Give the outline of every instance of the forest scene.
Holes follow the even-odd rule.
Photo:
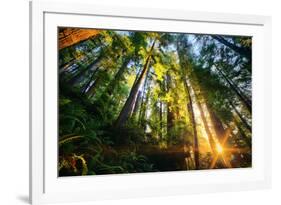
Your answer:
[[[252,167],[252,38],[248,36],[237,36],[136,31],[86,29],[58,27],[58,114],[58,176],[72,176],[176,171],[238,168]]]

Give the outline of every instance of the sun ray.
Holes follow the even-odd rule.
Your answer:
[[[210,168],[211,169],[213,169],[215,166],[220,156],[222,159],[229,168],[231,167],[231,165],[228,161],[224,156],[223,150],[224,150],[223,148],[225,144],[230,136],[231,131],[230,128],[228,128],[225,133],[225,135],[223,139],[221,144],[219,146],[221,147],[221,151],[223,152],[219,153],[219,151],[216,153],[211,163]]]

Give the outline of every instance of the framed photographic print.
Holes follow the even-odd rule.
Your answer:
[[[270,68],[271,48],[271,17],[246,15],[164,10],[108,7],[82,4],[38,1],[30,3],[30,49],[30,110],[30,199],[32,204],[105,199],[183,194],[243,190],[270,187],[271,171],[271,113]]]

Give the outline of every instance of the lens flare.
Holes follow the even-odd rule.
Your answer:
[[[219,144],[216,145],[217,151],[218,153],[222,153],[223,151],[223,147]]]

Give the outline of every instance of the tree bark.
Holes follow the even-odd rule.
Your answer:
[[[137,115],[140,105],[141,98],[142,96],[142,92],[140,91],[138,91],[138,93],[134,107],[133,112],[133,114],[132,115],[136,117],[137,117]]]
[[[97,84],[99,83],[101,79],[99,75],[91,86],[87,91],[85,94],[89,96],[90,98],[94,96],[95,94]]]
[[[179,42],[178,41],[177,47],[177,51],[179,58],[180,61],[182,78],[186,94],[188,98],[187,109],[189,114],[189,118],[192,124],[193,138],[193,145],[194,155],[195,169],[200,169],[199,150],[199,146],[197,129],[195,116],[194,111],[194,107],[192,98],[191,93],[191,89],[192,89],[188,83],[187,82],[187,74],[186,70],[189,62],[187,60],[185,57],[185,56],[187,52],[187,46],[188,48],[186,41],[182,41],[184,42],[184,45],[179,44]]]
[[[251,148],[252,146],[252,142],[251,141],[246,135],[244,131],[241,127],[237,121],[235,121],[235,123],[239,131],[241,139],[244,140],[248,147]]]
[[[129,57],[125,57],[125,58],[120,68],[114,77],[114,78],[109,84],[106,89],[105,93],[107,93],[110,97],[114,91],[115,88],[117,83],[120,81],[123,76],[124,73],[130,61]]]
[[[172,137],[173,133],[171,132],[174,126],[174,122],[175,118],[174,112],[171,109],[171,104],[172,106],[171,102],[167,102],[167,134],[169,138],[168,139],[174,138]],[[167,72],[166,79],[166,87],[167,85],[166,92],[168,93],[172,86],[171,83],[171,78],[169,74]],[[168,144],[170,141],[171,140],[168,140]]]
[[[139,123],[141,124],[143,123],[143,119],[144,115],[141,113],[145,112],[145,98],[147,98],[146,95],[147,97],[147,93],[145,93],[145,92],[147,88],[149,73],[146,76],[142,90],[141,103],[139,113]],[[136,78],[137,80],[141,72],[138,72]],[[136,80],[134,83],[135,86],[136,82]]]
[[[90,85],[94,77],[98,70],[98,68],[93,72],[92,72],[91,76],[88,81],[83,87],[82,89],[82,93],[85,94],[87,90],[87,89]]]
[[[193,138],[194,146],[193,144],[194,153],[195,169],[199,169],[200,168],[199,157],[199,148],[198,137],[197,132],[196,121],[194,113],[193,103],[191,95],[191,89],[187,83],[186,78],[183,78],[184,85],[188,99],[189,103],[187,104],[187,108],[189,112],[189,117],[191,121],[193,129]]]
[[[237,109],[234,104],[230,101],[228,101],[230,105],[233,109],[241,121],[244,125],[249,131],[250,132],[252,132],[252,128],[247,122],[242,115]]]
[[[221,121],[217,116],[215,112],[213,110],[209,109],[209,107],[207,103],[207,108],[210,115],[210,118],[214,127],[214,130],[216,134],[218,141],[221,143],[223,139],[223,137],[225,134],[225,130]]]
[[[196,96],[197,98],[197,104],[200,112],[201,118],[203,122],[205,130],[207,134],[211,149],[213,153],[213,154],[217,153],[216,147],[216,143],[209,127],[204,111],[202,106],[200,102],[199,101],[198,96]]]
[[[229,79],[228,78],[216,65],[215,67],[219,73],[225,80],[230,86],[235,93],[243,103],[246,107],[251,114],[252,112],[252,106],[251,102],[248,98],[244,96],[237,86]]]
[[[75,57],[74,59],[73,57],[71,60],[59,66],[59,73],[60,75],[67,71],[69,67],[73,65],[76,61]]]
[[[131,114],[132,113],[134,104],[140,87],[149,69],[149,66],[152,53],[156,40],[157,39],[155,39],[151,47],[145,62],[142,72],[134,85],[131,90],[128,98],[119,115],[116,122],[116,126],[123,126]]]
[[[151,90],[149,88],[145,88],[148,89],[145,99],[145,102],[143,99],[143,103],[141,109],[140,119],[140,123],[144,130],[146,129],[146,122],[145,118],[146,118],[147,105],[148,103]]]
[[[200,115],[204,125],[205,130],[207,134],[209,143],[210,143],[211,151],[212,149],[213,156],[219,156],[217,162],[218,163],[222,166],[224,167],[228,167],[227,166],[221,156],[220,157],[218,151],[217,153],[216,143],[212,134],[206,118],[205,113],[203,109],[202,105],[199,100],[198,96],[199,95],[195,93],[195,95],[197,99],[197,104],[199,109]]]
[[[160,139],[161,140],[163,136],[162,132],[163,128],[163,123],[162,108],[162,101],[160,101],[159,111],[159,115],[160,127],[160,131],[159,135]]]
[[[212,39],[213,38],[226,46],[230,48],[237,53],[246,58],[251,62],[252,56],[251,50],[246,48],[240,47],[239,47],[236,45],[228,41],[223,37],[222,36],[212,35]]]
[[[69,81],[68,81],[71,86],[72,84],[72,86],[76,84],[83,75],[85,75],[85,74],[88,70],[92,70],[94,71],[99,68],[98,66],[101,60],[103,55],[101,53],[97,59],[96,59],[91,63],[83,69],[82,69],[75,74],[74,75]]]

